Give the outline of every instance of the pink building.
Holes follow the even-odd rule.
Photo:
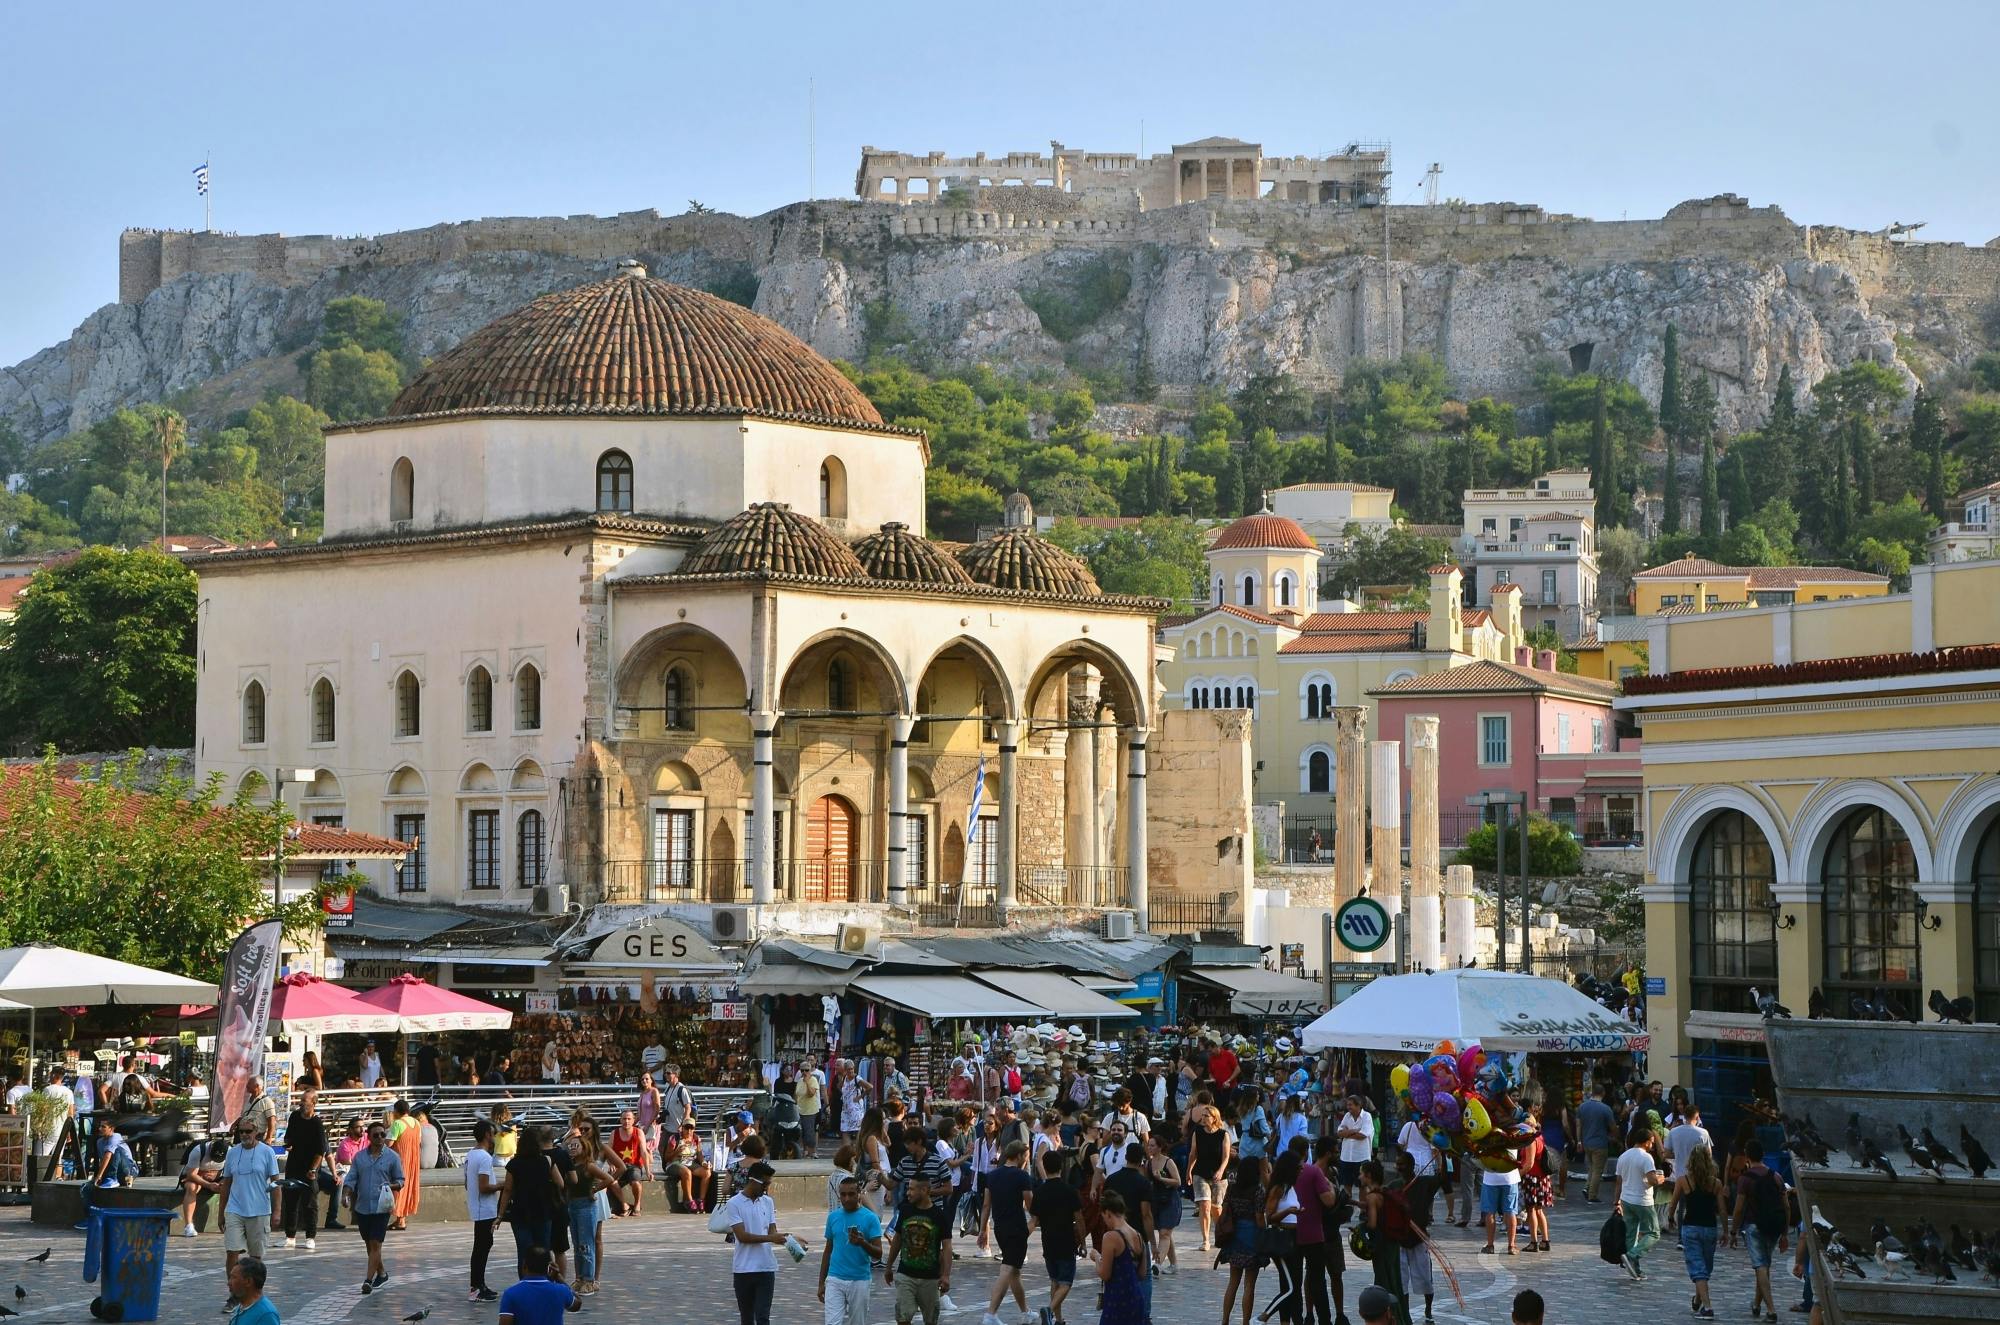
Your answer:
[[[1487,791],[1528,792],[1532,809],[1573,825],[1588,843],[1624,843],[1637,841],[1641,784],[1640,741],[1636,734],[1621,735],[1613,705],[1620,692],[1616,683],[1559,672],[1552,651],[1536,655],[1523,647],[1515,664],[1481,661],[1415,676],[1369,691],[1378,703],[1378,737],[1403,741],[1405,805],[1409,795],[1409,718],[1434,714],[1439,720],[1440,810],[1442,834],[1448,842],[1459,839],[1481,816],[1467,801]]]

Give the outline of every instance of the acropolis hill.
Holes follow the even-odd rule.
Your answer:
[[[305,343],[330,298],[367,294],[404,313],[417,351],[434,355],[497,314],[550,290],[601,277],[618,258],[638,257],[655,275],[745,298],[828,355],[854,359],[898,339],[939,367],[986,362],[1004,370],[1067,365],[1133,373],[1141,357],[1169,403],[1202,386],[1235,387],[1257,372],[1286,372],[1316,390],[1338,386],[1347,364],[1421,350],[1439,356],[1460,392],[1523,396],[1544,362],[1611,372],[1657,393],[1663,327],[1678,324],[1683,354],[1715,377],[1726,425],[1750,426],[1763,416],[1781,362],[1805,382],[1862,357],[1893,364],[1967,361],[2000,332],[2000,247],[1897,242],[1881,234],[1805,225],[1730,194],[1681,204],[1660,219],[1601,222],[1514,204],[1369,206],[1380,173],[1359,148],[1328,158],[1258,158],[1247,172],[1226,163],[1256,145],[1206,139],[1165,158],[1102,158],[1091,186],[1053,185],[1055,158],[1021,154],[1021,184],[1002,183],[1008,158],[944,158],[869,150],[856,183],[870,200],[799,202],[753,218],[713,213],[482,219],[364,238],[127,230],[119,240],[119,304],[98,310],[67,340],[0,375],[0,412],[33,441],[61,435],[122,406],[206,385],[218,409],[262,361]],[[1258,176],[1281,159],[1292,183],[1257,196]],[[1066,309],[1053,334],[1042,318],[1052,298]]]

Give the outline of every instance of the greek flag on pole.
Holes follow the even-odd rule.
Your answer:
[[[976,842],[980,823],[980,816],[985,778],[984,762],[983,755],[976,771],[975,781],[968,818],[967,833],[969,842]]]
[[[197,188],[198,195],[205,196],[209,193],[209,165],[205,161],[201,166],[194,168],[193,173]]]

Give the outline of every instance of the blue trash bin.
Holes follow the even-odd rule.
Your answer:
[[[169,1232],[176,1213],[172,1210],[95,1208],[90,1211],[83,1277],[87,1281],[101,1281],[101,1292],[91,1303],[92,1316],[103,1320],[150,1321],[158,1319]]]

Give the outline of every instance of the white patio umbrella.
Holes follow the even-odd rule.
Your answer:
[[[0,950],[0,995],[15,1009],[26,1008],[30,1013],[30,1063],[34,1054],[36,1009],[71,1006],[216,1004],[220,996],[216,985],[73,949],[37,944]]]
[[[1305,1049],[1346,1048],[1424,1055],[1445,1038],[1462,1047],[1475,1042],[1487,1050],[1574,1053],[1639,1051],[1649,1046],[1646,1028],[1630,1023],[1562,981],[1538,976],[1473,968],[1379,978],[1366,985],[1304,1029],[1302,1037]]]

